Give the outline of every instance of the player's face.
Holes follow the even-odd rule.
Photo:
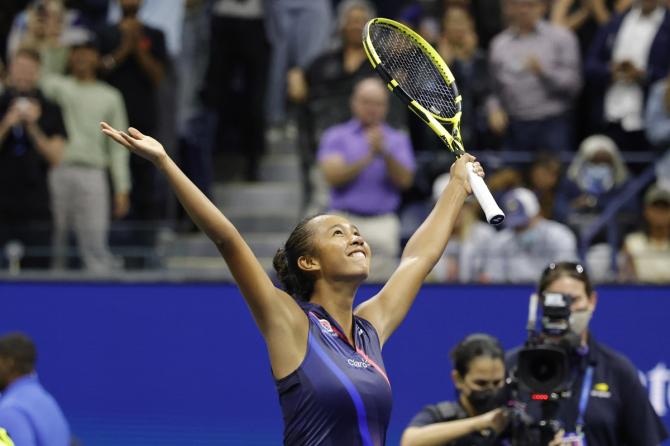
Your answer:
[[[561,276],[556,279],[546,288],[545,292],[552,292],[570,295],[573,299],[571,310],[573,312],[595,309],[595,297],[587,295],[585,284],[581,281],[569,276]]]
[[[334,215],[325,215],[314,218],[310,223],[314,225],[314,244],[317,255],[318,266],[323,276],[336,279],[350,279],[365,280],[369,273],[371,254],[370,248],[361,235],[357,227],[353,225],[345,218]]]
[[[498,358],[493,358],[486,356],[482,356],[473,359],[469,365],[468,371],[464,377],[456,376],[455,382],[456,386],[460,393],[467,397],[474,391],[491,390],[502,388],[504,384],[505,374],[505,369],[503,361]]]
[[[34,60],[28,57],[22,56],[17,56],[10,66],[9,75],[9,79],[13,87],[20,92],[28,92],[36,88],[39,76],[40,68],[39,64]]]

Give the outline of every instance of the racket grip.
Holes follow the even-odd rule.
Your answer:
[[[486,216],[486,220],[491,224],[496,225],[501,224],[505,217],[503,212],[496,202],[490,191],[482,178],[474,172],[474,167],[472,162],[465,163],[468,174],[468,179],[473,192]]]

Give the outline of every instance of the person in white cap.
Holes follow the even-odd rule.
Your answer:
[[[502,200],[506,216],[504,229],[491,238],[484,253],[484,264],[480,280],[484,282],[501,282],[532,283],[541,273],[545,265],[552,262],[577,260],[576,237],[568,227],[562,224],[542,217],[538,200],[533,192],[524,188],[516,188],[505,194]]]

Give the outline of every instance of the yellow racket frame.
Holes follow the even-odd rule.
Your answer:
[[[389,89],[403,100],[413,112],[433,130],[458,157],[465,151],[462,142],[460,129],[461,111],[457,112],[453,117],[447,118],[437,115],[428,110],[411,97],[383,66],[382,61],[375,50],[370,37],[370,26],[376,24],[383,24],[397,30],[413,40],[439,71],[447,85],[455,84],[455,79],[448,66],[436,50],[422,37],[410,28],[403,24],[386,18],[374,18],[367,22],[363,31],[363,46],[366,54],[373,68],[386,82]],[[452,132],[447,131],[442,123],[449,123],[452,127]],[[456,103],[461,104],[462,98],[459,93],[455,99]]]

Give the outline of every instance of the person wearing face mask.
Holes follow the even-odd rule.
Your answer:
[[[630,175],[629,171],[623,160],[618,147],[610,137],[603,135],[591,135],[581,143],[578,151],[568,168],[565,179],[559,187],[555,204],[554,214],[558,220],[577,227],[583,224],[588,224],[588,216],[601,213],[619,194],[628,183]],[[628,210],[630,206],[623,208]]]
[[[562,444],[582,446],[614,446],[619,445],[656,446],[668,438],[668,433],[650,403],[646,391],[639,378],[637,369],[626,357],[595,340],[589,329],[589,324],[594,314],[598,301],[598,297],[584,268],[579,264],[570,262],[550,263],[542,274],[538,286],[538,296],[547,293],[559,293],[571,297],[570,333],[566,335],[576,339],[570,355],[572,370],[569,397],[558,400],[558,408],[555,418],[560,421],[565,432]],[[540,402],[527,400],[527,411],[536,418],[540,415]],[[506,362],[508,369],[512,370],[517,362],[518,349],[508,355]]]
[[[505,194],[501,200],[506,214],[505,229],[493,235],[490,242],[486,244],[482,258],[484,259],[480,281],[498,283],[502,282],[531,283],[541,272],[543,266],[553,260],[575,260],[577,256],[577,248],[575,236],[568,227],[560,223],[542,217],[538,200],[533,192],[524,188],[516,188]]]
[[[503,444],[499,436],[506,428],[509,419],[505,410],[502,406],[504,402],[503,396],[505,377],[504,352],[498,340],[488,334],[472,334],[463,339],[454,349],[450,355],[454,368],[450,374],[458,393],[458,401],[445,401],[424,407],[412,420],[403,433],[400,446],[437,445],[457,446],[474,445],[499,445]]]

